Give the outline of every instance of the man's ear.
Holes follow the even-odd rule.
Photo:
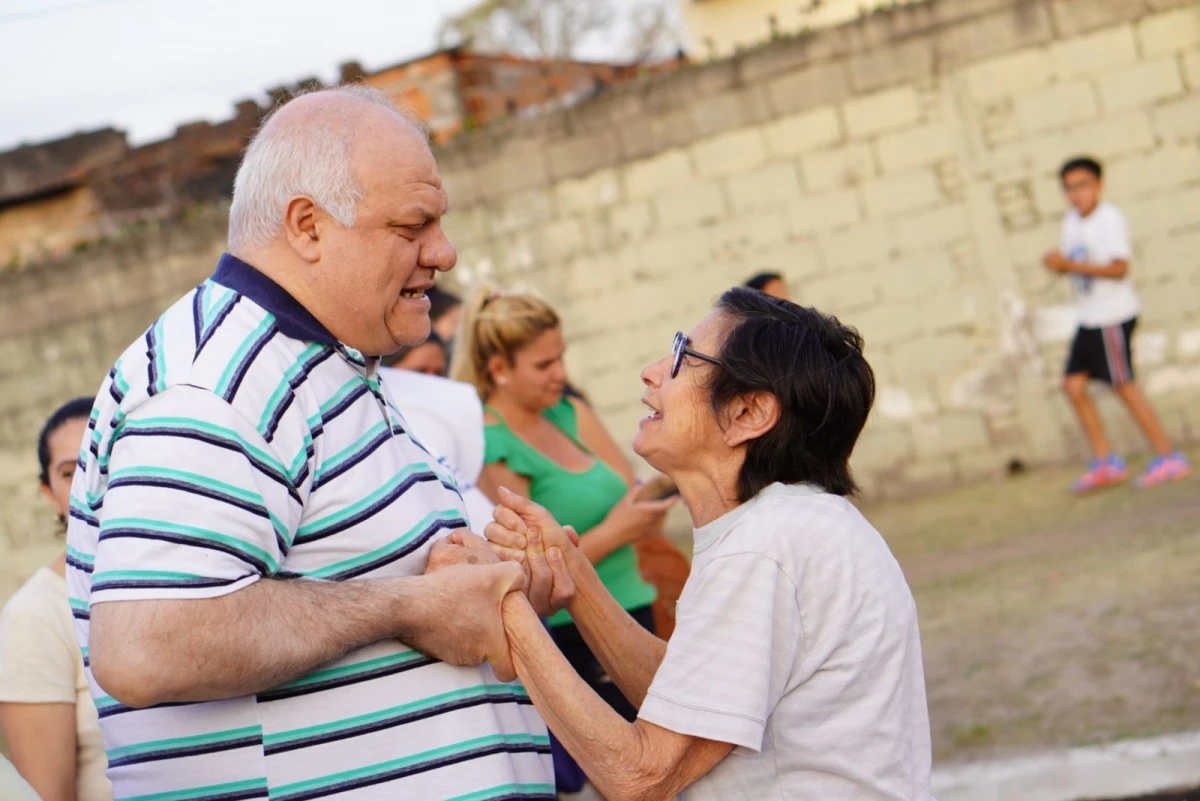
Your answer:
[[[729,447],[736,447],[763,436],[774,427],[780,416],[780,405],[775,395],[764,391],[745,393],[732,401],[725,410],[725,424],[722,428],[724,440]]]
[[[317,223],[322,211],[310,197],[303,195],[292,197],[285,208],[284,231],[290,245],[301,258],[310,263],[316,263],[320,258],[320,240]]]

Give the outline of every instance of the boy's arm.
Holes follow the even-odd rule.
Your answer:
[[[1091,264],[1073,261],[1057,251],[1048,255],[1045,260],[1046,264],[1050,269],[1060,273],[1073,273],[1097,277],[1115,279],[1125,278],[1130,264],[1127,259],[1115,259],[1106,265]]]

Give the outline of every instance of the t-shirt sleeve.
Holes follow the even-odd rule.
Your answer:
[[[27,703],[76,703],[76,670],[81,653],[73,635],[65,596],[55,597],[47,586],[27,585],[0,614],[0,702]],[[55,608],[56,603],[64,606],[61,611]]]
[[[1105,233],[1107,249],[1112,260],[1129,260],[1132,256],[1132,244],[1129,229],[1124,215],[1115,206],[1109,206],[1105,229]]]
[[[689,579],[678,604],[676,628],[639,713],[641,719],[678,733],[729,743],[750,752],[760,752],[767,719],[779,701],[804,642],[795,586],[773,559],[756,552],[718,557]]]
[[[100,523],[90,603],[116,600],[209,598],[224,595],[277,573],[299,523],[302,506],[287,469],[251,423],[220,398],[203,389],[178,385],[142,404],[123,421],[110,449],[106,495],[97,513]]]

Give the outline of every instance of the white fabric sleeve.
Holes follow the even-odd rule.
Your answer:
[[[1107,248],[1110,254],[1111,260],[1129,260],[1132,256],[1132,247],[1129,229],[1124,216],[1115,206],[1108,206],[1110,212],[1105,221],[1105,232]]]
[[[90,603],[114,600],[208,598],[227,594],[276,573],[298,527],[302,506],[287,471],[254,426],[220,398],[203,389],[179,385],[149,400],[129,415],[116,435],[109,460],[107,490],[97,514],[100,523]]]
[[[678,603],[676,628],[639,713],[641,719],[678,733],[729,743],[751,752],[760,752],[767,719],[781,698],[796,661],[803,652],[803,634],[795,586],[774,561],[761,553],[744,553],[718,557],[689,579]]]

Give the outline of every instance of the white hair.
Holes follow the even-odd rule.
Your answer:
[[[359,84],[300,93],[295,98],[324,95],[334,102],[320,114],[315,111],[271,124],[282,105],[267,116],[248,146],[236,175],[229,218],[228,247],[232,251],[269,245],[283,227],[287,204],[298,195],[307,195],[342,227],[352,226],[356,220],[358,204],[364,196],[353,171],[351,150],[356,132],[354,123],[363,109],[374,106],[383,107],[394,113],[425,138],[425,129],[412,113],[399,108],[381,91]]]

